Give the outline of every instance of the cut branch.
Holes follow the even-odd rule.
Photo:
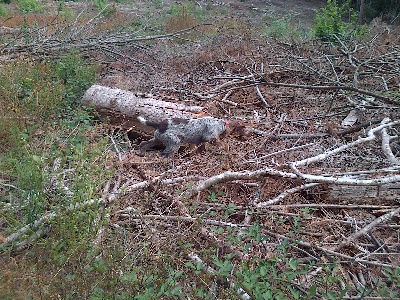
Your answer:
[[[280,171],[270,168],[265,168],[255,171],[248,171],[236,172],[228,171],[211,177],[201,182],[191,191],[191,195],[194,195],[201,191],[205,190],[216,184],[237,180],[249,180],[257,178],[268,175],[273,176],[277,176],[285,178],[289,178],[293,179],[297,178],[297,174]]]
[[[263,207],[275,204],[281,201],[286,197],[289,195],[300,191],[311,187],[317,186],[320,183],[309,183],[299,186],[295,187],[291,189],[286,190],[276,197],[267,201],[258,203],[256,205],[257,208],[263,208]]]
[[[115,32],[117,33],[107,32],[106,36],[102,33],[98,33],[94,30],[96,26],[88,26],[96,20],[101,20],[101,13],[100,13],[80,27],[76,27],[76,25],[79,15],[72,26],[68,25],[62,30],[63,34],[60,34],[60,30],[53,32],[48,28],[44,28],[36,34],[32,29],[31,42],[27,42],[22,36],[20,38],[0,49],[0,53],[4,54],[15,53],[29,53],[35,56],[45,55],[46,57],[50,55],[55,55],[68,52],[74,50],[81,52],[95,51],[108,53],[110,49],[113,49],[117,46],[137,46],[143,42],[160,39],[166,39],[180,36],[192,31],[199,27],[208,24],[202,24],[198,25],[168,34],[149,36],[139,36],[134,32]]]
[[[376,219],[372,222],[358,231],[353,234],[343,241],[337,246],[333,249],[331,250],[336,251],[337,251],[343,247],[351,243],[361,236],[366,234],[373,228],[382,223],[384,223],[388,221],[393,218],[396,214],[400,213],[400,207],[397,208],[388,213]]]
[[[317,162],[324,160],[328,157],[341,152],[347,149],[376,139],[375,134],[384,128],[400,124],[400,120],[391,122],[389,119],[382,120],[383,124],[377,127],[370,129],[367,136],[368,137],[360,138],[352,142],[339,147],[316,156],[299,161],[295,162],[291,164],[292,168],[296,170],[297,166],[305,166]]]

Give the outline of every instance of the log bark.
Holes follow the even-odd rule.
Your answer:
[[[364,203],[368,200],[372,200],[376,202],[375,204],[382,204],[382,201],[396,200],[398,197],[400,189],[400,182],[396,182],[394,183],[390,183],[379,186],[356,186],[334,185],[329,185],[327,193],[327,197],[331,199],[346,200],[351,201],[355,203]]]
[[[168,118],[178,118],[189,119],[194,117],[198,117],[204,114],[202,106],[187,106],[182,104],[164,101],[151,97],[143,95],[139,95],[129,91],[98,85],[92,85],[85,93],[82,100],[82,104],[87,106],[94,107],[102,117],[107,117],[108,121],[113,125],[119,126],[125,129],[133,130],[140,136],[145,136],[154,131],[154,129],[143,125],[135,118],[140,115],[152,121],[157,121],[164,120]]]
[[[82,100],[83,105],[93,106],[97,109],[109,109],[130,117],[137,117],[139,114],[151,120],[157,120],[169,118],[191,118],[195,115],[203,112],[203,107],[199,106],[187,106],[180,104],[159,100],[152,97],[148,97],[135,94],[129,91],[97,85],[92,85],[85,93]]]

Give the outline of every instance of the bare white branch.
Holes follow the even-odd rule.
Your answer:
[[[312,163],[318,162],[323,160],[330,156],[337,154],[345,150],[356,146],[376,139],[376,133],[380,131],[384,128],[400,124],[400,120],[390,122],[389,118],[385,118],[380,126],[378,126],[369,130],[367,137],[360,138],[354,141],[329,151],[323,153],[313,157],[294,162],[291,165],[294,170],[300,166],[304,166],[308,165]]]
[[[381,145],[383,153],[384,153],[389,162],[393,165],[400,165],[400,160],[396,158],[392,151],[389,142],[390,144],[390,137],[388,133],[386,128],[383,128],[381,132],[382,138],[382,145]]]
[[[281,201],[286,197],[289,195],[308,188],[313,187],[319,184],[320,183],[309,183],[307,184],[301,185],[287,190],[283,192],[276,197],[267,201],[258,203],[255,206],[258,208],[262,208],[266,206],[275,204]]]

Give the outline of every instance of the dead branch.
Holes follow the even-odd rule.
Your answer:
[[[17,246],[25,245],[29,242],[29,243],[42,236],[40,234],[46,233],[46,230],[42,230],[40,227],[48,223],[52,220],[59,216],[60,213],[52,211],[47,213],[43,216],[37,220],[30,224],[25,225],[16,232],[8,236],[3,242],[0,246],[0,250],[3,250],[10,245],[20,238],[20,237],[29,232],[34,231],[34,233],[26,240],[16,243]],[[113,187],[116,192],[108,193],[108,190],[103,191],[103,194],[101,198],[88,200],[84,202],[73,205],[68,206],[63,212],[64,213],[84,208],[85,207],[97,204],[103,205],[104,203],[109,202],[113,200],[121,193],[121,189]],[[110,184],[106,184],[106,186],[110,187]]]
[[[139,189],[143,189],[148,187],[153,184],[164,185],[173,184],[186,181],[193,181],[204,180],[204,177],[200,176],[181,176],[183,177],[179,177],[168,179],[164,179],[160,180],[160,178],[154,178],[153,180],[149,180],[133,184],[134,185],[126,184],[125,183],[124,188],[126,192],[131,192]]]
[[[137,220],[146,219],[156,220],[173,221],[179,221],[191,223],[195,223],[197,222],[202,223],[206,225],[217,226],[225,227],[238,228],[247,227],[250,225],[242,225],[229,222],[226,222],[217,220],[198,218],[193,217],[189,216],[179,216],[157,215],[146,215],[132,214],[132,213],[129,215],[130,219],[139,219]],[[116,213],[125,213],[125,209],[120,211]]]
[[[177,37],[181,36],[190,32],[201,26],[208,25],[206,24],[198,25],[171,33],[151,36],[137,36],[137,32],[99,32],[95,30],[96,26],[103,18],[101,12],[79,27],[77,26],[78,20],[83,13],[79,14],[72,25],[68,24],[63,28],[55,31],[51,31],[52,24],[37,30],[34,28],[30,29],[30,39],[28,40],[22,35],[17,36],[14,40],[1,48],[0,53],[3,54],[27,53],[36,56],[54,56],[74,50],[82,53],[86,53],[91,51],[109,54],[110,58],[114,56],[112,52],[115,47],[128,46],[142,48],[140,44],[147,41]]]
[[[281,201],[286,197],[289,195],[300,191],[311,187],[317,186],[320,183],[310,183],[302,185],[301,185],[287,190],[281,193],[281,194],[274,198],[264,202],[257,203],[254,205],[258,208],[263,208],[263,207],[275,204]]]
[[[55,218],[58,215],[54,212],[50,212],[52,213],[48,213],[44,216],[34,222],[34,223],[26,225],[18,230],[18,231],[10,235],[4,240],[2,244],[0,244],[0,249],[3,249],[11,244],[16,240],[26,233],[36,229],[40,227],[43,224]]]
[[[387,127],[396,125],[400,124],[400,121],[391,121],[387,118],[387,119],[382,120],[382,125],[376,127],[369,130],[367,137],[361,138],[337,148],[323,153],[319,155],[299,161],[295,162],[291,164],[292,168],[298,172],[297,167],[300,166],[305,166],[317,162],[324,160],[328,157],[341,152],[347,149],[376,139],[376,133]]]
[[[399,267],[395,265],[382,263],[378,261],[372,261],[368,260],[360,259],[356,256],[354,257],[326,248],[307,242],[302,241],[283,235],[267,230],[266,233],[277,238],[297,243],[298,246],[305,247],[311,249],[315,249],[323,252],[329,254],[327,255],[335,256],[346,259],[350,263],[355,263],[376,266],[383,267],[387,267],[393,269],[397,268]]]
[[[318,133],[310,134],[304,133],[306,134],[281,134],[273,135],[270,137],[274,140],[285,139],[316,139],[326,137],[330,135],[327,133]]]
[[[341,85],[337,86],[328,86],[306,85],[298,84],[282,83],[272,82],[262,78],[260,79],[262,80],[254,81],[248,79],[242,82],[242,85],[236,86],[219,91],[212,94],[214,96],[218,94],[236,90],[241,89],[253,87],[259,85],[266,85],[280,87],[298,88],[303,89],[310,90],[333,91],[341,90],[344,91],[350,91],[369,96],[379,99],[383,102],[387,104],[399,106],[399,102],[391,99],[387,97],[365,90],[357,88],[350,86]],[[216,77],[219,79],[241,79],[241,77],[236,77]]]
[[[393,207],[392,206],[370,205],[345,205],[335,204],[315,203],[309,203],[305,204],[298,204],[276,205],[276,204],[269,206],[269,208],[274,209],[274,208],[278,209],[297,208],[303,208],[307,207],[312,208],[316,208],[347,209],[390,209]]]
[[[374,119],[376,120],[367,121],[355,126],[353,126],[349,128],[341,130],[336,132],[335,135],[340,136],[345,136],[345,135],[360,131],[362,129],[381,122],[381,119]]]
[[[314,145],[316,144],[314,143],[308,143],[303,145],[295,146],[290,148],[277,151],[263,156],[257,157],[258,158],[248,160],[243,162],[243,164],[249,163],[253,163],[258,162],[262,159],[264,159],[273,156],[285,153],[292,151],[298,150],[304,148]]]
[[[236,172],[228,171],[211,177],[199,183],[195,188],[191,190],[190,195],[192,196],[200,192],[209,188],[213,185],[221,183],[226,182],[237,180],[249,180],[259,178],[266,175],[283,177],[284,178],[289,178],[293,179],[297,178],[297,174],[280,171],[270,168],[265,168],[260,170],[254,171],[248,171]]]
[[[388,133],[386,128],[384,128],[381,130],[382,140],[382,150],[389,162],[393,165],[400,165],[400,160],[396,158],[391,149],[390,144],[389,146],[390,141],[390,137]]]
[[[196,188],[192,190],[191,195],[207,189],[213,185],[219,183],[237,180],[246,180],[253,179],[268,175],[294,179],[298,177],[312,183],[328,183],[344,185],[380,185],[400,181],[400,175],[396,175],[371,179],[366,179],[352,178],[348,176],[340,177],[321,175],[313,175],[301,173],[298,169],[299,166],[304,166],[321,161],[332,155],[337,154],[349,148],[376,139],[376,133],[386,127],[396,125],[400,123],[400,121],[396,121],[390,122],[390,119],[384,119],[382,125],[369,130],[367,137],[357,139],[357,140],[341,146],[332,150],[323,153],[316,156],[291,163],[290,166],[294,171],[296,173],[289,173],[270,168],[265,168],[260,170],[254,171],[230,172],[232,171],[225,172],[221,174],[213,176],[199,183]],[[287,193],[283,193],[283,198]]]
[[[343,241],[337,246],[332,249],[333,251],[337,251],[343,247],[351,243],[361,236],[366,234],[373,228],[382,223],[384,223],[388,221],[393,218],[396,214],[400,213],[400,207],[399,207],[385,214],[380,217],[375,219],[375,220],[364,227],[347,238]]]

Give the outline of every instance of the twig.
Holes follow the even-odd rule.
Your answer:
[[[227,100],[227,98],[234,92],[232,91],[228,91],[226,94],[220,101],[234,106],[235,106],[239,105],[235,102]]]
[[[52,213],[48,213],[39,219],[34,222],[23,227],[16,232],[10,235],[4,240],[2,244],[0,244],[0,250],[4,249],[6,247],[12,243],[19,238],[19,237],[28,232],[36,229],[44,223],[53,219],[58,215],[54,212],[50,212]]]
[[[6,247],[13,243],[14,241],[18,239],[27,232],[36,230],[42,225],[52,220],[58,216],[60,212],[53,212],[46,213],[46,214],[37,220],[23,227],[16,232],[7,237],[0,246],[0,250],[2,250]],[[82,208],[88,206],[95,204],[104,204],[108,199],[106,198],[111,196],[109,195],[104,195],[99,199],[92,199],[81,203],[77,203],[73,205],[68,206],[62,213],[68,212]],[[121,192],[121,189],[116,192],[117,195]],[[115,197],[114,193],[111,197]],[[35,232],[41,232],[40,230]],[[39,237],[41,236],[36,236]]]
[[[256,162],[262,159],[268,158],[268,157],[277,155],[288,152],[301,149],[307,147],[314,145],[316,144],[314,143],[307,143],[309,144],[298,145],[300,146],[295,146],[290,148],[277,151],[263,156],[257,157],[257,159],[251,159],[243,162],[243,164]]]
[[[114,148],[118,155],[119,161],[122,162],[122,156],[114,139],[112,135],[110,135],[110,139],[114,147]]]
[[[263,208],[263,207],[275,204],[279,202],[289,195],[305,189],[319,185],[319,183],[307,183],[309,184],[304,184],[287,190],[281,193],[281,194],[274,198],[264,202],[261,202],[254,205],[258,208]]]
[[[158,184],[165,185],[172,184],[184,181],[192,181],[201,180],[205,178],[201,176],[184,176],[182,177],[178,177],[169,179],[159,180],[159,178],[156,178],[152,180],[149,180],[141,182],[131,185],[124,185],[125,191],[127,192],[131,192],[135,190],[146,188],[153,184],[157,183]]]
[[[307,134],[281,134],[273,135],[270,137],[274,140],[283,139],[310,139],[321,138],[329,136],[329,134],[327,133],[317,133],[311,134],[305,133]]]
[[[361,236],[366,234],[374,227],[382,223],[386,222],[392,218],[397,214],[400,213],[400,207],[397,208],[388,213],[376,219],[360,230],[354,233],[345,240],[343,241],[337,246],[332,249],[334,251],[338,251],[338,250],[354,241]]]
[[[230,90],[235,90],[240,89],[247,88],[259,85],[267,85],[281,87],[298,88],[316,90],[326,90],[324,91],[333,90],[339,90],[356,92],[360,94],[371,96],[376,98],[387,104],[398,106],[400,105],[398,101],[391,100],[390,98],[365,90],[361,89],[351,86],[340,85],[336,86],[323,86],[307,85],[284,83],[279,83],[267,81],[265,78],[260,81],[254,81],[246,80],[251,83],[248,84],[230,88],[227,90],[220,91],[219,93],[225,93]],[[241,79],[241,77],[218,77],[224,79]]]
[[[195,218],[196,217],[186,216],[179,216],[157,215],[137,215],[133,210],[134,214],[130,214],[130,218],[133,219],[150,219],[154,220],[175,221],[180,221],[194,223],[199,222],[207,225],[218,226],[237,228],[247,227],[250,225],[244,225],[227,222],[209,219]],[[120,211],[125,213],[125,210]]]
[[[271,107],[271,105],[266,101],[261,92],[258,85],[257,84],[256,89],[257,93],[262,103],[265,107]]]
[[[340,257],[346,259],[351,263],[355,263],[364,264],[382,267],[387,267],[393,269],[399,268],[398,267],[398,266],[387,264],[381,263],[376,261],[372,261],[360,259],[358,257],[354,257],[343,254],[330,249],[319,246],[308,242],[300,241],[298,239],[292,238],[267,230],[264,232],[268,235],[274,236],[279,239],[288,240],[295,243],[300,246],[312,249],[316,249],[320,251],[324,252],[330,255]]]
[[[367,137],[361,138],[337,148],[323,153],[319,155],[299,161],[292,163],[291,165],[295,170],[299,166],[305,166],[317,162],[321,161],[328,157],[341,152],[347,149],[369,141],[375,140],[376,138],[375,133],[378,132],[384,128],[395,125],[400,124],[399,120],[397,121],[389,122],[389,119],[385,119],[385,123],[377,127],[370,129],[368,133]]]
[[[20,189],[21,188],[15,186],[11,184],[8,184],[0,182],[0,186],[1,184],[2,186],[11,188],[24,192],[24,190]]]

